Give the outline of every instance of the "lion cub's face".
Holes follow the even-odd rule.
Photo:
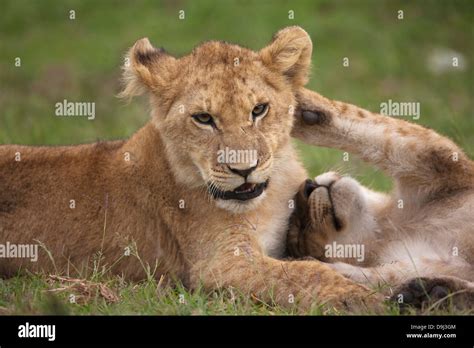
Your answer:
[[[278,175],[277,168],[283,165],[281,158],[289,141],[295,103],[293,90],[306,82],[312,46],[309,37],[305,31],[296,26],[279,31],[270,45],[258,52],[222,42],[207,42],[194,49],[191,54],[177,59],[151,46],[147,39],[139,40],[130,51],[130,65],[125,72],[128,84],[123,94],[128,96],[140,93],[144,89],[150,91],[154,115],[153,120],[163,139],[172,168],[178,181],[190,187],[204,186],[220,207],[236,212],[241,212],[253,208],[264,198],[266,189],[272,182],[272,176]]]

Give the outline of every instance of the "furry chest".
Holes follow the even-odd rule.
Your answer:
[[[265,221],[261,221],[260,226],[257,230],[258,235],[257,238],[260,246],[265,254],[271,257],[278,258],[284,257],[286,246],[286,241],[290,215],[292,211],[285,202],[285,204],[281,204],[278,208],[273,209]]]

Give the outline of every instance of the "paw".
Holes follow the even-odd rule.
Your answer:
[[[333,118],[335,118],[339,113],[338,109],[327,99],[317,93],[304,88],[299,88],[296,93],[296,98],[298,106],[295,111],[294,115],[296,119],[295,129],[306,128],[309,126],[326,126],[331,124]]]
[[[408,281],[397,288],[391,298],[391,300],[399,304],[402,311],[404,311],[411,306],[417,309],[426,309],[432,307],[445,307],[451,304],[458,309],[474,309],[474,286],[469,282],[453,277],[447,277],[431,278],[424,277],[420,278],[415,278]]]
[[[347,288],[345,292],[336,296],[328,302],[336,309],[344,313],[359,314],[384,314],[386,309],[385,302],[385,298],[382,294],[367,288],[361,285],[352,284],[348,284]]]

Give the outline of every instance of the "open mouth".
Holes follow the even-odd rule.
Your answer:
[[[259,184],[249,183],[245,183],[241,185],[235,189],[231,191],[223,191],[214,189],[210,191],[211,195],[215,198],[226,200],[233,200],[246,201],[260,196],[267,187],[269,180]]]

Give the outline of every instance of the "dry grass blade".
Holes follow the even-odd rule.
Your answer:
[[[61,287],[45,290],[49,292],[68,292],[74,295],[74,302],[79,303],[87,303],[98,295],[105,299],[107,302],[112,303],[119,301],[119,298],[117,294],[103,283],[92,282],[85,279],[78,279],[55,275],[49,275],[48,282],[51,285],[55,285],[58,281]]]

